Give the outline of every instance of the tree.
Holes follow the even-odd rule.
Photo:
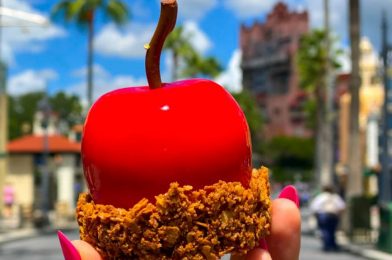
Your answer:
[[[94,23],[97,11],[102,10],[107,17],[116,24],[122,24],[126,22],[128,17],[129,12],[126,4],[119,0],[63,0],[55,5],[52,12],[54,16],[61,15],[65,18],[66,21],[75,21],[78,25],[83,27],[87,26],[88,32],[87,67],[87,92],[88,106],[91,106],[93,99],[93,55],[94,49],[93,45],[94,33]]]
[[[39,109],[38,106],[39,102],[44,99],[45,93],[43,92],[35,92],[33,93],[29,93],[16,97],[9,97],[9,134],[10,132],[9,138],[13,139],[32,132],[32,125],[36,111]],[[71,127],[74,123],[79,123],[82,116],[82,106],[78,97],[73,95],[68,95],[62,92],[60,92],[48,99],[49,103],[53,112],[58,114],[60,120],[64,120]]]
[[[58,92],[53,96],[49,98],[49,103],[52,111],[56,112],[61,120],[65,121],[68,126],[72,126],[76,124],[81,123],[82,119],[82,106],[78,96],[74,95],[69,95],[63,92]]]
[[[256,135],[259,131],[259,130],[262,126],[262,116],[261,111],[258,106],[256,102],[256,101],[252,95],[249,90],[243,89],[241,92],[232,94],[244,112],[245,115],[249,126],[252,137],[252,141],[256,141],[257,140],[257,136]]]
[[[296,137],[280,136],[272,139],[266,144],[264,156],[263,160],[270,163],[271,165],[272,178],[276,181],[281,182],[289,182],[293,183],[298,176],[303,181],[310,181],[310,171],[313,166],[314,144],[314,140],[310,138],[302,138]]]
[[[172,55],[173,62],[172,81],[174,81],[181,77],[195,77],[199,76],[214,77],[218,75],[222,70],[222,69],[219,63],[215,58],[211,57],[202,57],[195,49],[192,45],[189,40],[190,35],[185,33],[183,26],[178,26],[172,31],[168,37],[165,42],[164,49],[171,51]]]
[[[316,146],[316,156],[315,160],[316,172],[320,182],[325,182],[320,184],[330,184],[332,179],[331,176],[333,170],[332,151],[332,134],[327,131],[331,129],[331,114],[326,108],[327,84],[326,73],[329,65],[331,69],[338,69],[340,65],[337,60],[342,51],[336,48],[328,50],[328,45],[333,47],[333,44],[326,44],[327,38],[326,32],[322,30],[315,30],[305,35],[300,39],[300,47],[297,56],[297,66],[299,74],[300,85],[309,95],[309,99],[307,107],[315,109],[315,113],[309,113],[316,116],[315,122]],[[326,157],[331,159],[326,161]]]
[[[9,108],[8,112],[9,120],[9,137],[11,140],[31,132],[34,115],[38,108],[38,104],[40,100],[42,100],[44,96],[44,92],[36,92],[30,93],[20,96],[16,97],[9,96]]]

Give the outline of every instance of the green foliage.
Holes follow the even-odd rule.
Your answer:
[[[326,70],[327,55],[326,46],[326,35],[325,31],[316,29],[301,37],[300,42],[300,47],[299,47],[296,59],[298,72],[299,72],[300,86],[304,89],[310,92],[314,92],[318,88],[324,85],[323,82]],[[330,61],[332,69],[336,69],[340,67],[338,60],[338,58],[342,53],[342,49],[333,48],[336,44],[336,39],[331,39]]]
[[[320,126],[316,125],[323,121],[324,114],[325,84],[326,77],[325,77],[327,61],[328,57],[326,47],[326,33],[322,30],[314,30],[300,38],[300,46],[297,53],[296,61],[299,77],[299,83],[302,89],[304,89],[308,94],[308,98],[305,105],[305,112],[307,116],[307,126],[315,130]],[[338,60],[339,56],[342,54],[342,50],[335,47],[337,39],[333,37],[330,41],[330,51],[329,60],[331,69],[336,70],[341,66]]]
[[[49,102],[52,110],[58,113],[59,118],[65,120],[67,124],[71,126],[81,122],[82,114],[83,109],[80,101],[78,96],[73,95],[69,95],[63,92],[58,92],[57,94],[49,98]]]
[[[178,26],[171,32],[165,42],[164,47],[165,50],[170,50],[172,54],[174,67],[172,78],[175,80],[181,77],[185,78],[190,77],[215,77],[222,71],[222,67],[216,59],[212,57],[204,57],[197,52],[190,42],[189,39],[191,35],[184,33],[184,29],[182,26]]]
[[[258,106],[254,97],[249,90],[244,89],[241,92],[232,94],[242,109],[247,119],[248,124],[252,135],[252,140],[256,140],[256,133],[261,129],[262,125],[262,114]]]
[[[314,162],[314,140],[309,138],[290,137],[286,136],[280,136],[272,139],[265,145],[264,150],[265,161],[271,162],[269,166],[272,172],[272,178],[278,182],[292,181],[298,176],[303,180],[310,180],[310,175]]]
[[[186,56],[184,60],[186,64],[186,65],[182,70],[180,74],[180,76],[185,78],[192,77],[192,78],[199,77],[215,77],[219,75],[222,70],[221,66],[215,58],[211,57],[203,58],[202,56],[195,52],[192,56],[187,57]]]
[[[9,139],[14,139],[21,136],[25,133],[31,133],[31,127],[33,119],[35,112],[38,108],[38,104],[40,100],[42,100],[44,96],[44,92],[37,92],[35,93],[30,93],[23,95],[19,97],[9,97],[8,101],[9,124],[8,128],[9,134]],[[30,128],[24,129],[27,125]]]
[[[62,16],[67,22],[74,21],[80,26],[84,26],[93,21],[94,19],[94,13],[98,10],[102,10],[103,12],[109,19],[117,24],[121,24],[127,21],[129,15],[129,11],[127,6],[124,2],[117,0],[110,0],[106,1],[100,0],[62,0],[53,7],[52,12],[53,17]]]
[[[43,92],[36,92],[34,93],[30,93],[16,97],[9,96],[9,138],[13,139],[32,132],[32,125],[36,111],[39,109],[38,105],[45,95]],[[59,118],[63,120],[70,125],[80,123],[82,112],[82,107],[79,98],[76,96],[66,94],[62,92],[56,93],[56,95],[49,97],[49,102],[52,111],[58,113]]]
[[[87,95],[89,106],[92,104],[93,98],[93,55],[94,51],[93,49],[94,27],[95,15],[98,10],[103,11],[104,15],[116,24],[122,24],[127,21],[129,14],[129,10],[127,6],[123,1],[117,0],[60,0],[52,9],[52,16],[53,18],[61,16],[68,22],[73,21],[79,26],[88,28],[88,38],[87,61]]]

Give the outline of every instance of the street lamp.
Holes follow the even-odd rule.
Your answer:
[[[388,43],[388,27],[387,18],[384,12],[382,20],[382,50],[383,72],[384,95],[383,116],[383,127],[382,146],[383,150],[382,159],[382,171],[380,177],[380,203],[387,203],[392,200],[391,183],[391,168],[389,150],[389,132],[392,125],[392,119],[391,114],[388,108],[391,103],[389,96],[391,92],[389,85],[389,80],[388,71],[389,63],[388,58],[391,48]]]
[[[382,166],[382,170],[379,177],[379,199],[380,221],[380,227],[378,241],[378,249],[392,253],[392,193],[391,184],[392,186],[391,167],[391,160],[389,152],[389,133],[392,129],[392,117],[390,109],[390,105],[392,101],[390,97],[391,91],[389,82],[388,69],[390,62],[389,56],[392,50],[388,43],[388,25],[386,15],[387,14],[383,13],[382,24],[382,49],[383,71],[384,93],[383,118],[382,123],[383,130],[382,141],[382,153],[381,158]]]
[[[49,144],[48,129],[51,111],[51,108],[48,100],[47,87],[45,90],[43,99],[39,102],[38,107],[39,111],[42,113],[42,119],[41,124],[43,131],[43,149],[40,168],[41,175],[40,198],[40,203],[41,215],[38,220],[37,224],[42,226],[48,224],[48,219],[49,203],[50,205],[49,198],[50,174],[49,167]]]

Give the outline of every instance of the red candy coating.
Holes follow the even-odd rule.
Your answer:
[[[166,84],[162,88],[151,89],[147,86],[118,89],[104,95],[96,101],[90,110],[85,123],[82,141],[82,157],[85,177],[91,194],[95,203],[112,205],[116,207],[129,208],[144,197],[154,202],[154,196],[167,192],[170,182],[177,182],[181,185],[191,185],[196,189],[221,181],[239,181],[247,187],[251,171],[251,146],[249,130],[244,114],[232,96],[222,87],[211,81],[199,79],[195,79]]]

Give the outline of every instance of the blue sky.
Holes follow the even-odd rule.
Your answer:
[[[46,85],[51,93],[62,90],[85,97],[86,31],[71,24],[64,24],[61,19],[45,27],[34,26],[21,20],[3,16],[2,21],[1,55],[9,66],[8,90],[13,96],[31,91],[42,90]],[[194,45],[202,54],[215,56],[227,71],[216,80],[222,84],[231,83],[229,87],[234,90],[240,89],[238,67],[240,55],[238,48],[239,40],[238,36],[241,23],[250,24],[257,20],[262,21],[277,1],[273,0],[179,0],[179,15],[178,24],[183,24],[187,31],[192,33]],[[107,22],[103,16],[98,17],[95,42],[95,97],[115,88],[145,84],[144,67],[144,44],[149,42],[159,15],[159,0],[125,0],[132,12],[132,18],[124,27],[119,28]],[[392,18],[392,0],[362,0],[362,35],[368,37],[377,50],[380,44],[380,18],[381,10],[387,10]],[[343,49],[348,45],[347,10],[348,0],[330,0],[332,29],[339,38]],[[51,8],[58,1],[54,0],[3,0],[3,5],[10,8],[49,17]],[[311,27],[321,27],[323,19],[322,0],[285,0],[292,10],[310,10]],[[170,56],[165,54],[162,58],[162,76],[165,81],[170,81]]]

